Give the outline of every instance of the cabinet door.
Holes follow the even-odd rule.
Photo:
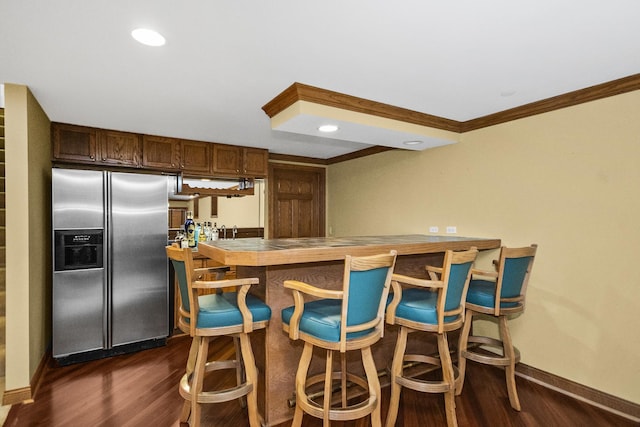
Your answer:
[[[100,130],[98,134],[99,140],[99,144],[101,151],[100,163],[110,164],[114,164],[122,166],[132,166],[136,167],[140,165],[140,156],[141,150],[140,137],[138,134],[106,130]]]
[[[243,148],[243,174],[250,177],[267,177],[268,161],[268,151],[263,149]]]
[[[181,143],[181,169],[186,172],[192,172],[190,173],[209,175],[210,171],[210,165],[209,160],[211,156],[210,151],[211,144],[206,142],[182,140]]]
[[[241,172],[242,160],[242,148],[237,146],[224,145],[220,144],[213,144],[213,160],[212,171],[214,175],[218,174],[238,176]]]
[[[169,208],[169,229],[179,229],[183,228],[184,223],[186,219],[186,214],[187,208]]]
[[[180,160],[179,156],[180,146],[180,141],[172,138],[143,135],[143,166],[153,168],[158,168],[168,170],[179,170],[180,166]]]
[[[87,162],[93,163],[96,161],[97,133],[97,129],[93,128],[62,124],[52,123],[53,155],[53,160],[68,160],[86,163]]]

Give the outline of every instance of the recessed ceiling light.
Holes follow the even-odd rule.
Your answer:
[[[410,141],[404,141],[403,144],[409,146],[414,146],[419,145],[423,143],[423,141],[417,140],[412,140]]]
[[[133,30],[131,34],[134,39],[143,44],[150,46],[162,46],[166,43],[165,39],[162,35],[155,31],[149,29],[140,28]]]
[[[323,125],[319,127],[318,126],[318,130],[322,132],[327,132],[327,133],[331,132],[335,132],[338,130],[338,126],[334,125]]]

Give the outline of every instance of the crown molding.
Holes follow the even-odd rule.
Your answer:
[[[627,77],[589,87],[553,97],[531,103],[485,116],[463,122],[459,122],[460,128],[459,132],[463,133],[507,122],[585,103],[633,91],[640,89],[640,73]]]
[[[268,116],[272,117],[296,102],[302,100],[372,115],[453,132],[464,133],[536,115],[638,90],[640,90],[640,74],[635,74],[630,76],[545,99],[492,114],[462,122],[426,114],[315,87],[295,82],[262,108]],[[296,157],[296,162],[322,164],[332,164],[394,149],[389,147],[377,146],[327,159],[270,154],[268,158],[285,160],[284,157]]]
[[[448,131],[459,132],[460,122],[382,103],[311,86],[295,82],[269,102],[262,107],[263,111],[271,118],[298,101],[303,101],[385,118]]]

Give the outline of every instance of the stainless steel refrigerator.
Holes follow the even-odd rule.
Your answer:
[[[167,242],[167,176],[55,168],[52,170],[53,288],[52,292],[53,356],[61,363],[86,360],[118,354],[164,344],[169,330],[168,285],[168,265],[164,248]]]

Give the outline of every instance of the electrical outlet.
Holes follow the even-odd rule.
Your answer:
[[[457,233],[457,229],[456,226],[447,226],[446,229],[446,233],[453,234]]]
[[[437,233],[439,230],[440,229],[436,226],[430,226],[429,228],[429,232],[432,233]]]

